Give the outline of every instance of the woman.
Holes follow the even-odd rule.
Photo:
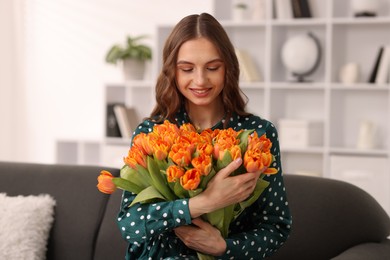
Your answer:
[[[260,174],[243,174],[234,176],[228,176],[242,164],[241,159],[234,161],[216,175],[203,192],[193,198],[152,204],[136,204],[129,208],[136,194],[124,191],[118,222],[124,239],[129,242],[126,259],[196,258],[196,251],[215,256],[218,259],[259,259],[270,255],[282,245],[289,235],[291,219],[283,181],[277,132],[273,124],[266,120],[245,111],[246,102],[242,97],[238,84],[239,78],[239,66],[234,48],[222,26],[209,14],[204,13],[199,15],[191,15],[184,18],[177,24],[166,41],[163,52],[163,68],[156,84],[156,104],[150,118],[141,123],[133,136],[143,132],[147,133],[152,131],[153,125],[162,123],[166,119],[179,125],[191,122],[198,130],[223,128],[244,129],[255,129],[259,136],[266,134],[273,144],[271,153],[276,157],[273,167],[278,169],[278,174],[264,177],[270,184],[257,201],[249,207],[231,224],[228,238],[224,239],[218,230],[200,218],[201,215],[246,199],[253,191]]]

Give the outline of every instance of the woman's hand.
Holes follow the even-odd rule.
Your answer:
[[[191,217],[194,218],[198,217],[203,214],[243,201],[248,198],[251,193],[253,192],[260,174],[261,173],[247,173],[234,176],[229,176],[243,163],[241,158],[232,162],[216,174],[208,184],[206,189],[203,192],[189,200],[189,206]]]
[[[174,229],[175,233],[182,242],[188,247],[199,252],[211,255],[216,256],[222,255],[226,250],[226,243],[225,239],[221,236],[220,231],[208,223],[199,218],[191,220],[193,225],[181,226]]]

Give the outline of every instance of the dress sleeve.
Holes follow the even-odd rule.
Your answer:
[[[226,239],[227,245],[227,249],[224,255],[221,256],[217,259],[242,259],[243,255],[247,259],[261,259],[271,255],[280,248],[289,236],[292,220],[289,209],[284,185],[283,178],[278,137],[276,127],[271,123],[267,121],[259,124],[258,131],[259,136],[264,133],[263,127],[265,127],[265,133],[272,143],[271,151],[275,158],[272,167],[277,168],[278,174],[266,176],[263,178],[271,183],[260,197],[256,203],[247,208],[248,212],[245,217],[237,219],[230,227],[234,232]]]
[[[151,204],[140,204],[138,203],[130,207],[129,206],[134,199],[136,195],[130,192],[124,191],[121,205],[121,209],[118,215],[118,225],[121,231],[123,238],[128,242],[139,246],[141,244],[149,240],[154,236],[158,236],[162,233],[182,225],[187,225],[191,223],[191,219],[188,206],[188,199],[183,199],[167,202],[163,202]]]

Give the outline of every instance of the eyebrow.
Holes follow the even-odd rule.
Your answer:
[[[208,64],[216,62],[223,62],[223,60],[219,58],[218,58],[211,60],[205,63]],[[193,64],[193,63],[188,61],[182,60],[181,60],[177,62],[177,65],[184,64]]]

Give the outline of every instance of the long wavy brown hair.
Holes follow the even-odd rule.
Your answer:
[[[156,94],[156,105],[151,114],[151,119],[158,121],[162,121],[166,119],[173,122],[176,114],[185,103],[185,98],[179,91],[177,86],[175,77],[178,52],[183,43],[190,40],[202,37],[207,39],[213,43],[217,49],[221,58],[225,65],[225,84],[221,94],[222,100],[227,119],[234,113],[242,116],[249,115],[245,109],[248,98],[242,92],[238,85],[240,72],[237,58],[234,47],[222,26],[212,15],[205,13],[198,15],[196,14],[185,17],[174,27],[171,33],[166,40],[163,51],[162,69],[157,80],[155,92]]]

